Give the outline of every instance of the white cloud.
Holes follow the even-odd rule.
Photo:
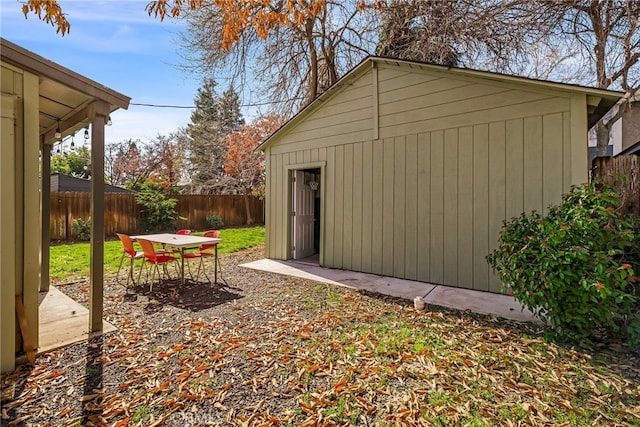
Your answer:
[[[154,139],[159,135],[167,135],[171,133],[176,132],[179,128],[184,127],[189,123],[190,119],[191,110],[187,109],[166,109],[134,106],[130,106],[128,110],[118,110],[111,115],[113,125],[105,129],[105,139],[107,143],[118,142],[129,139],[146,141]]]

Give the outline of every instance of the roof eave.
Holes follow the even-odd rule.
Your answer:
[[[82,75],[21,47],[3,38],[0,38],[0,52],[2,60],[13,65],[37,75],[46,77],[66,85],[89,96],[102,100],[116,108],[128,109],[131,98]]]

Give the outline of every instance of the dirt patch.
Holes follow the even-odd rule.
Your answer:
[[[576,349],[559,346],[543,339],[544,331],[537,326],[433,307],[417,313],[409,301],[240,268],[239,264],[262,258],[264,247],[257,247],[221,257],[225,285],[168,283],[124,289],[109,276],[105,284],[105,318],[119,329],[115,332],[40,356],[35,366],[21,366],[13,373],[2,376],[2,425],[170,425],[407,425],[452,424],[497,425],[507,419],[520,424],[550,425],[577,419],[576,425],[598,424],[639,425],[640,375],[637,360],[617,347]],[[83,304],[88,302],[88,282],[61,285],[60,290]]]

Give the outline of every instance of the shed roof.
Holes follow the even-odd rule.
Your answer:
[[[46,144],[52,144],[57,140],[54,136],[58,125],[63,137],[74,133],[80,129],[89,125],[88,114],[87,110],[94,101],[99,100],[107,103],[111,112],[119,108],[128,109],[130,98],[103,85],[21,47],[3,38],[0,38],[0,53],[1,61],[39,76],[39,133]]]
[[[61,173],[52,173],[51,178],[50,190],[53,192],[91,192],[91,180]],[[108,184],[105,184],[104,189],[105,193],[136,193],[132,190]]]
[[[443,71],[457,75],[471,77],[478,77],[483,79],[558,90],[569,92],[577,92],[586,94],[589,105],[588,112],[588,124],[589,128],[596,124],[619,100],[623,96],[623,92],[614,91],[572,84],[549,81],[473,69],[452,67],[421,62],[374,56],[369,56],[348,72],[337,82],[317,97],[265,140],[256,150],[264,150],[275,140],[276,136],[290,128],[320,106],[326,100],[352,81],[368,71],[377,64],[388,65],[413,69]]]

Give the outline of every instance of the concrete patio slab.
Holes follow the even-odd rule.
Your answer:
[[[469,310],[473,312],[492,315],[507,319],[530,322],[536,322],[538,321],[533,314],[519,303],[511,296],[445,286],[435,286],[432,292],[424,296],[425,303],[462,310]]]
[[[264,259],[240,265],[241,267],[305,279],[393,296],[412,300],[417,296],[422,296],[427,304],[434,305],[492,315],[512,320],[538,322],[535,316],[527,309],[523,310],[520,304],[510,296],[457,288],[370,274],[321,267],[316,264],[312,264],[302,261],[287,261]]]
[[[346,287],[374,292],[397,297],[412,299],[418,295],[426,295],[435,287],[431,284],[363,273],[354,272],[343,270],[325,268],[302,262],[263,259],[240,265],[241,267],[301,278]]]
[[[37,350],[38,354],[78,342],[87,340],[90,336],[88,331],[89,325],[89,310],[64,294],[54,286],[50,286],[49,292],[40,292],[39,317],[39,346]],[[115,326],[103,320],[103,334],[116,330]]]

